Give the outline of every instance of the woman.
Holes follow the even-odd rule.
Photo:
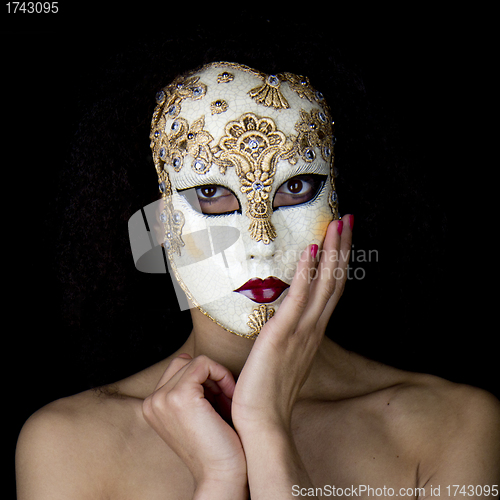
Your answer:
[[[239,64],[215,63],[175,80],[158,95],[151,133],[152,148],[162,199],[159,206],[165,245],[173,272],[190,301],[193,330],[183,346],[166,359],[98,394],[91,391],[57,401],[37,412],[22,429],[17,452],[19,498],[248,498],[285,498],[333,494],[351,496],[455,496],[449,485],[461,485],[468,496],[497,496],[500,464],[499,402],[485,392],[426,375],[410,373],[376,363],[347,351],[323,335],[345,286],[354,219],[349,213],[339,220],[334,178],[331,120],[323,100],[305,77],[284,73],[270,75]],[[237,228],[239,244],[224,245],[230,228]]]

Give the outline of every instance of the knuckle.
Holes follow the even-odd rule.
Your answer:
[[[185,399],[182,391],[174,389],[165,395],[162,400],[159,404],[163,412],[168,408],[174,410],[182,409],[185,405]]]
[[[203,364],[208,362],[209,360],[208,356],[201,354],[195,358],[195,361],[200,364]]]
[[[309,299],[308,294],[302,293],[292,293],[288,295],[289,299],[289,300],[294,301],[293,302],[298,310],[302,310],[305,309]]]

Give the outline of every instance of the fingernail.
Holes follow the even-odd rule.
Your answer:
[[[311,256],[312,254],[313,260],[316,256],[318,251],[318,245],[314,244],[310,247]]]
[[[341,235],[342,233],[343,225],[343,221],[340,220],[338,223],[337,230],[338,230],[338,234]]]
[[[354,215],[350,215],[349,218],[349,225],[351,230],[353,229],[354,221]]]

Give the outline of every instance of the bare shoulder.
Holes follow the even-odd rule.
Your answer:
[[[387,400],[387,414],[391,423],[413,448],[418,451],[420,458],[420,473],[422,477],[433,478],[434,485],[442,475],[443,482],[460,480],[462,485],[467,480],[474,484],[490,484],[494,481],[499,482],[500,460],[500,401],[489,392],[471,386],[454,383],[435,376],[416,374],[412,374],[406,381],[395,388]]]
[[[405,381],[395,387],[388,405],[393,405],[395,410],[404,412],[408,418],[412,419],[414,425],[422,424],[429,428],[440,428],[442,434],[444,430],[441,426],[446,423],[446,432],[451,432],[464,426],[471,427],[485,426],[495,431],[499,426],[500,418],[500,401],[487,391],[467,385],[454,383],[436,376],[421,374],[411,374]]]
[[[34,498],[40,499],[49,498],[99,498],[103,496],[100,489],[104,481],[99,480],[110,476],[109,468],[113,462],[109,460],[109,455],[114,452],[122,434],[137,420],[137,413],[143,407],[129,398],[115,397],[107,391],[100,392],[92,390],[55,401],[40,409],[27,420],[20,433],[16,451],[16,471],[19,500]]]

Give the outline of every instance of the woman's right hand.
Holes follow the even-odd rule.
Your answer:
[[[143,413],[146,421],[183,461],[190,470],[196,482],[196,493],[203,493],[203,498],[225,498],[244,498],[248,495],[246,461],[241,442],[237,434],[225,420],[230,420],[231,400],[235,386],[234,378],[228,369],[205,356],[199,356],[193,359],[187,354],[182,354],[171,362],[158,383],[154,392],[146,398],[143,404]]]

